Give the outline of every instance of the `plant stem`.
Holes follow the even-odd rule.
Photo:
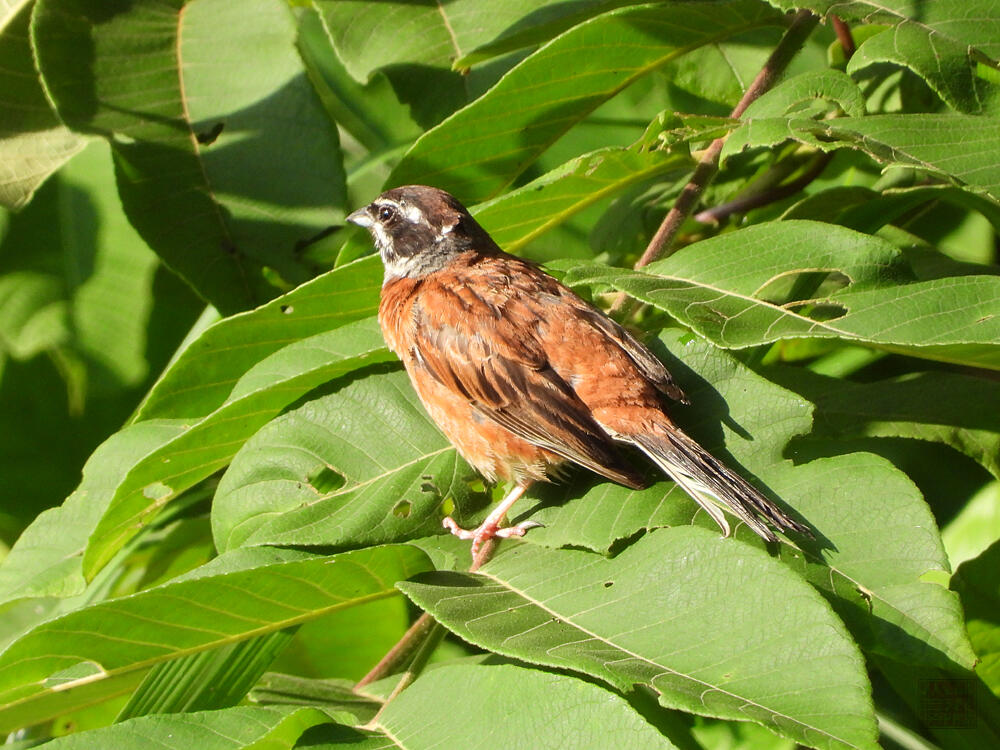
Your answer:
[[[412,682],[423,668],[433,649],[444,635],[444,628],[425,612],[420,615],[401,638],[386,654],[355,686],[355,691],[377,680],[395,673],[405,664],[410,663],[407,672],[392,693],[386,703]],[[481,546],[468,571],[474,572],[490,559],[496,545],[496,539],[490,539]],[[429,649],[424,648],[428,643],[432,644]]]
[[[725,141],[725,136],[713,141],[703,154],[691,178],[666,216],[644,252],[634,267],[638,269],[669,254],[674,240],[684,221],[689,217],[701,195],[718,171],[718,160]],[[808,10],[800,10],[794,17],[785,33],[730,115],[734,119],[741,117],[750,104],[775,85],[820,19]]]

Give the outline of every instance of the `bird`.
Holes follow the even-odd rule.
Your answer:
[[[669,416],[667,402],[689,403],[663,363],[628,330],[532,262],[504,252],[461,203],[447,191],[424,185],[406,185],[385,191],[367,205],[348,215],[347,220],[368,230],[385,268],[377,317],[387,346],[399,357],[423,406],[460,455],[489,482],[503,481],[514,486],[476,529],[463,529],[449,516],[442,525],[458,537],[472,540],[473,556],[487,539],[519,537],[540,524],[529,520],[510,526],[502,525],[509,510],[534,482],[557,480],[567,464],[576,464],[632,489],[645,487],[644,476],[621,455],[620,444],[631,445],[658,466],[714,519],[726,537],[731,531],[723,507],[767,541],[778,541],[773,529],[811,534],[808,527],[791,517],[749,482],[686,435]]]

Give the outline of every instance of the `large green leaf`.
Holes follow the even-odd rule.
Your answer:
[[[241,706],[223,711],[207,711],[133,719],[107,727],[58,738],[48,744],[55,750],[86,750],[97,747],[114,748],[118,750],[143,750],[152,746],[169,750],[243,750],[278,750],[294,747],[297,740],[306,729],[330,721],[329,715],[317,709],[289,706]]]
[[[417,182],[434,184],[451,192],[470,205],[494,196],[526,169],[555,140],[600,105],[642,76],[688,51],[756,27],[779,22],[780,18],[759,2],[736,2],[722,3],[678,2],[615,10],[574,27],[551,41],[510,71],[484,95],[420,137],[387,180],[393,185]]]
[[[429,66],[450,68],[455,60],[486,43],[543,4],[533,0],[516,0],[486,5],[478,0],[452,0],[446,3],[429,0],[383,3],[375,10],[370,3],[363,0],[313,0],[321,13],[335,49],[351,75],[364,83],[375,70],[399,63],[418,63]]]
[[[247,371],[236,385],[225,403],[202,419],[191,424],[180,434],[134,464],[118,486],[88,545],[84,558],[84,573],[89,578],[96,574],[124,544],[148,524],[165,505],[196,483],[226,465],[246,440],[290,403],[318,385],[370,363],[384,361],[391,356],[384,347],[375,319],[368,318],[287,346]]]
[[[667,311],[705,337],[723,347],[742,348],[787,338],[840,338],[919,357],[1000,369],[1000,316],[996,312],[1000,294],[1000,277],[983,275],[951,277],[918,282],[910,281],[901,255],[894,247],[879,239],[831,225],[805,221],[790,221],[753,226],[692,245],[637,272],[591,265],[569,269],[567,283],[606,283]],[[792,280],[817,274],[836,274],[834,288],[810,288],[806,298],[790,292]]]
[[[475,574],[429,573],[399,587],[446,626],[474,644],[527,661],[583,672],[625,690],[637,683],[655,688],[663,705],[711,716],[756,721],[812,747],[876,747],[874,720],[863,662],[846,630],[821,597],[782,564],[737,542],[720,542],[716,533],[687,526],[653,532],[611,560],[589,553],[541,548],[526,543],[507,547]]]
[[[136,418],[141,420],[159,417],[204,417],[224,403],[238,380],[247,370],[283,347],[303,339],[373,315],[377,311],[378,293],[382,279],[382,268],[378,257],[369,257],[336,269],[255,310],[228,317],[207,329],[183,351],[153,387],[141,406]]]
[[[151,246],[198,291],[225,312],[241,310],[275,297],[284,284],[301,283],[315,272],[299,258],[298,245],[343,217],[345,186],[337,135],[308,82],[295,46],[294,16],[281,0],[255,0],[237,5],[221,0],[130,0],[111,7],[100,0],[40,0],[34,13],[33,36],[44,83],[63,121],[75,130],[106,135],[115,147],[120,194],[129,218]]]
[[[641,144],[626,148],[608,148],[580,156],[524,186],[476,207],[475,216],[502,248],[516,254],[526,245],[553,228],[563,223],[582,210],[637,183],[674,171],[680,172],[691,164],[692,158],[685,153],[667,153],[646,149]]]
[[[818,540],[799,539],[781,546],[782,558],[828,597],[862,648],[913,663],[971,666],[973,658],[955,596],[924,578],[949,568],[932,515],[910,480],[881,457],[859,452],[796,465],[784,455],[791,437],[810,432],[812,405],[801,396],[770,383],[725,353],[674,334],[663,338],[680,360],[664,352],[661,356],[692,401],[692,407],[674,407],[671,416],[710,450],[733,466],[742,466],[814,530]],[[541,496],[542,508],[525,508],[526,516],[546,524],[530,533],[529,542],[551,546],[583,547],[605,552],[644,529],[698,522],[714,530],[715,526],[676,485],[663,481],[639,492],[606,482],[584,483],[532,490],[532,496]],[[750,530],[738,527],[737,537],[754,545],[762,544]]]
[[[472,491],[467,483],[473,474],[425,414],[404,372],[396,367],[370,370],[362,377],[333,385],[332,391],[282,415],[258,433],[233,460],[217,491],[213,515],[213,528],[219,549],[254,544],[327,545],[341,546],[378,543],[418,537],[440,531],[445,501],[459,505],[458,519],[465,519]]]
[[[41,183],[87,143],[87,139],[68,130],[58,119],[46,99],[34,65],[28,37],[31,3],[14,3],[0,18],[0,107],[4,117],[0,125],[0,205],[17,209],[28,202]]]
[[[786,0],[769,0],[771,4],[786,10],[809,8],[821,14],[833,13],[848,21],[890,25],[889,29],[869,37],[858,48],[849,63],[848,72],[854,72],[880,62],[891,62],[906,66],[924,78],[933,89],[954,108],[974,112],[980,108],[974,56],[980,55],[1000,60],[1000,14],[993,0],[935,0],[931,2],[916,0]]]
[[[1000,201],[1000,144],[995,136],[998,125],[996,118],[937,114],[894,114],[863,117],[847,117],[821,121],[791,118],[775,118],[749,119],[731,135],[723,150],[723,158],[750,146],[770,146],[794,138],[824,151],[847,147],[865,152],[884,165],[918,168],[953,181],[969,190],[987,195],[995,201]]]
[[[11,644],[0,656],[0,732],[30,725],[103,697],[109,686],[132,679],[154,665],[294,626],[333,611],[397,594],[393,584],[431,567],[425,555],[414,547],[388,546],[324,557],[284,556],[284,560],[268,550],[241,551],[234,567],[222,558],[177,581],[127,597],[99,603],[42,623]]]
[[[621,697],[606,689],[571,677],[508,665],[492,666],[455,665],[431,670],[390,703],[377,719],[376,728],[385,732],[395,746],[414,749],[439,747],[444,737],[451,747],[470,748],[482,744],[484,731],[482,722],[490,717],[489,742],[501,747],[524,747],[526,736],[531,746],[536,748],[597,749],[612,746],[639,750],[645,748],[666,750],[674,746],[645,720]]]

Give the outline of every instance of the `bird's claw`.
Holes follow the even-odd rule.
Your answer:
[[[472,552],[474,558],[483,543],[495,537],[499,538],[522,537],[530,529],[543,526],[543,524],[533,521],[525,521],[509,527],[499,527],[497,523],[485,522],[475,529],[468,530],[461,527],[450,517],[445,517],[442,522],[443,527],[447,529],[454,535],[463,540],[473,539]]]

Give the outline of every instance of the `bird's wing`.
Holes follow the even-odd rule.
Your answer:
[[[471,287],[451,284],[425,291],[414,311],[414,338],[410,355],[414,365],[454,392],[468,399],[480,413],[523,439],[614,480],[632,487],[644,486],[640,477],[618,454],[609,435],[595,422],[588,408],[569,385],[553,370],[537,337],[537,325],[532,324],[534,309],[520,300],[516,289],[508,297],[484,299],[471,291]]]
[[[683,391],[674,382],[667,368],[651,351],[622,326],[596,308],[576,296],[563,295],[566,301],[575,307],[581,319],[607,336],[633,361],[645,378],[662,393],[674,400],[685,404],[690,403]]]

